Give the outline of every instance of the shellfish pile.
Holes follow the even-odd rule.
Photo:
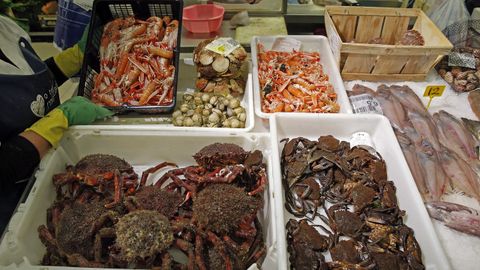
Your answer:
[[[472,54],[475,60],[476,69],[454,66],[456,67],[449,66],[448,61],[449,63],[448,57],[445,57],[439,65],[437,69],[439,74],[446,82],[450,84],[453,89],[457,92],[465,92],[472,91],[480,87],[480,49],[467,48],[454,49],[455,52]]]
[[[242,94],[245,86],[245,81],[242,70],[244,66],[247,55],[246,51],[242,46],[238,45],[234,50],[227,54],[221,54],[210,50],[207,46],[218,39],[208,39],[199,43],[194,51],[193,60],[197,68],[198,76],[195,86],[199,90],[205,92],[211,92],[219,94]]]
[[[379,154],[358,146],[351,148],[348,142],[338,140],[331,135],[319,137],[317,141],[301,137],[286,140],[281,159],[283,187],[285,191],[286,209],[294,216],[286,224],[290,269],[424,269],[421,250],[415,238],[413,230],[405,224],[403,218],[405,212],[399,209],[396,196],[396,189],[392,181],[388,181],[386,164]],[[324,258],[328,254],[331,260]]]
[[[225,96],[206,93],[196,92],[192,94],[188,93],[184,93],[182,103],[178,109],[172,114],[172,121],[175,126],[215,127],[234,128],[244,128],[245,126],[247,116],[245,108],[241,106],[241,101],[237,98],[229,94]]]
[[[153,16],[144,21],[134,17],[118,18],[106,24],[103,31],[99,53],[100,61],[100,72],[94,76],[94,87],[91,94],[91,98],[94,103],[106,106],[117,107],[125,104],[135,106],[145,106],[149,105],[164,106],[172,104],[174,97],[174,81],[176,69],[174,65],[174,51],[177,46],[178,26],[179,22],[167,16],[161,18]]]

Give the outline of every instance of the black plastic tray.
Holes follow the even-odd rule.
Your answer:
[[[180,47],[182,28],[183,0],[138,0],[134,1],[118,0],[95,0],[93,4],[92,17],[90,23],[88,36],[84,56],[78,92],[78,96],[84,96],[90,99],[92,90],[94,87],[94,71],[100,72],[99,57],[99,47],[105,24],[117,18],[125,18],[131,16],[144,20],[152,16],[157,16],[159,17],[168,16],[179,21],[177,41],[177,46],[174,50],[174,57],[173,62],[175,69],[173,88],[173,100],[172,104],[165,106],[155,106],[151,105],[143,106],[134,106],[126,104],[114,107],[104,106],[107,108],[120,113],[131,111],[136,111],[142,113],[167,113],[172,112],[175,107],[176,101]]]

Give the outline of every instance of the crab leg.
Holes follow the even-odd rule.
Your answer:
[[[120,174],[117,168],[115,171],[114,181],[115,191],[114,197],[114,201],[105,205],[106,208],[111,208],[118,204],[120,202],[121,202],[123,195],[123,178]]]
[[[187,269],[190,270],[194,270],[195,268],[195,255],[193,249],[193,245],[187,241],[182,239],[176,239],[174,245],[180,249],[181,250],[188,253],[188,262]]]
[[[104,264],[96,262],[93,262],[88,260],[83,256],[77,253],[71,255],[67,255],[68,263],[73,266],[85,267],[92,268],[101,268],[105,267]]]
[[[140,186],[145,186],[149,175],[165,167],[170,166],[174,167],[178,167],[178,165],[174,163],[166,162],[164,162],[157,165],[146,170],[142,173],[141,181],[140,182]]]
[[[259,181],[257,181],[257,185],[256,186],[253,190],[248,193],[248,195],[252,196],[257,194],[263,192],[267,181],[265,171],[263,168],[259,174],[259,178],[260,177]]]
[[[207,269],[203,260],[203,243],[202,238],[198,235],[196,235],[195,240],[195,257],[196,265],[198,266],[199,270],[205,270]]]
[[[95,261],[101,261],[102,259],[102,239],[105,238],[114,238],[116,234],[115,235],[115,230],[112,228],[103,228],[96,234],[94,244],[94,257]]]
[[[232,269],[232,266],[231,261],[226,251],[225,246],[222,242],[220,238],[213,233],[209,231],[207,232],[208,238],[208,240],[215,246],[219,248],[220,249],[218,249],[222,257],[224,258],[225,262],[225,269],[230,270]]]

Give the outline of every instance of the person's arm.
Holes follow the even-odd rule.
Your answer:
[[[57,147],[65,131],[72,125],[90,124],[96,120],[105,118],[114,114],[111,111],[94,104],[86,98],[77,96],[70,99],[55,109],[50,112],[44,117],[36,122],[18,136],[14,137],[0,145],[0,190],[6,189],[17,181],[22,180],[31,175],[31,174],[41,159],[48,151],[52,146]]]
[[[59,86],[71,77],[78,73],[81,69],[83,61],[85,47],[86,41],[88,35],[88,31],[89,25],[87,25],[79,42],[72,47],[65,50],[61,52],[55,56],[49,58],[44,61],[45,63],[53,74],[55,78],[56,82]]]
[[[5,190],[10,188],[18,181],[28,178],[40,161],[40,156],[38,151],[35,147],[33,143],[23,136],[16,136],[4,142],[0,145],[0,186],[0,190]]]
[[[44,158],[43,157],[48,151],[51,147],[51,144],[44,138],[38,134],[33,131],[25,131],[18,135],[28,140],[36,149],[38,153],[40,159]]]

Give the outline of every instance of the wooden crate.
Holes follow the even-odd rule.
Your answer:
[[[344,80],[353,80],[357,79],[373,81],[420,81],[425,80],[427,74],[453,47],[451,43],[427,16],[419,9],[392,8],[353,7],[327,6],[325,12],[325,25],[330,45]],[[425,46],[415,46],[395,45],[407,29],[414,29],[421,33],[425,41]],[[373,38],[381,38],[387,44],[367,44]]]

